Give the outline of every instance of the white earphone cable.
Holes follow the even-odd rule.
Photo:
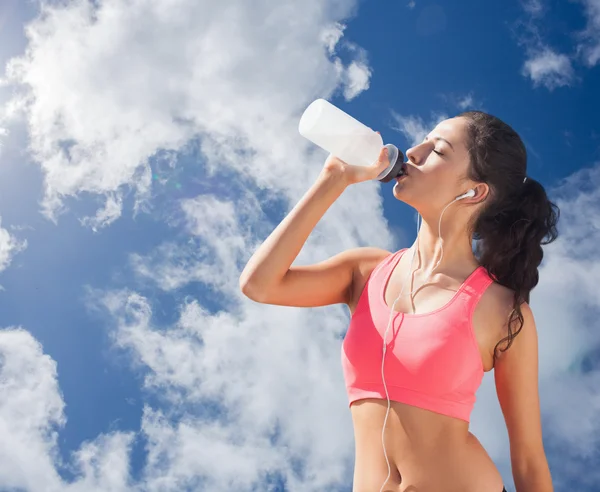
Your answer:
[[[384,366],[387,347],[387,333],[390,327],[393,316],[395,312],[395,304],[402,296],[406,282],[410,275],[415,273],[412,270],[416,252],[419,244],[420,214],[418,214],[417,223],[417,235],[415,247],[413,250],[411,260],[409,271],[402,285],[401,291],[390,308],[390,312],[386,329],[383,338],[383,349],[381,371],[382,379],[387,401],[387,409],[382,430],[382,444],[385,458],[388,469],[388,475],[381,487],[380,492],[382,492],[391,475],[391,466],[387,454],[385,444],[385,430],[390,410],[391,403],[385,379]],[[440,216],[438,227],[438,234],[440,239],[441,255],[439,260],[429,274],[427,280],[438,267],[443,257],[443,239],[441,233],[441,226],[443,214],[450,205],[463,198],[469,196],[467,192],[446,205]],[[415,289],[406,295],[410,296],[418,289]]]

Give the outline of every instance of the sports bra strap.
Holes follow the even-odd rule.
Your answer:
[[[470,311],[472,312],[487,289],[494,281],[483,266],[479,266],[471,276],[465,283],[462,288],[464,292],[468,294],[470,298],[469,305],[470,303]]]

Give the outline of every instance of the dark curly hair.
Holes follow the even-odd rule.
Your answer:
[[[479,111],[469,111],[457,115],[467,120],[467,146],[471,160],[467,177],[476,182],[487,183],[491,189],[481,212],[474,217],[470,226],[473,237],[477,240],[475,253],[479,261],[496,281],[514,292],[513,308],[508,320],[508,336],[499,341],[494,350],[494,362],[501,343],[506,342],[502,352],[507,351],[522,328],[524,320],[521,308],[522,302],[529,302],[530,293],[539,281],[538,267],[543,259],[542,246],[554,241],[558,234],[556,226],[560,215],[558,207],[550,201],[543,186],[527,175],[527,156],[526,149],[519,135],[508,125],[495,116]]]

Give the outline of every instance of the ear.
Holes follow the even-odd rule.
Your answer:
[[[484,183],[479,183],[471,187],[475,190],[475,196],[469,200],[472,203],[482,203],[487,199],[490,192],[490,188],[488,184]]]

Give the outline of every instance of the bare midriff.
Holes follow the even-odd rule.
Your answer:
[[[385,431],[385,446],[392,474],[383,491],[407,492],[501,492],[503,487],[503,480],[497,468],[478,440],[469,430],[468,422],[397,402],[392,401]],[[353,492],[379,492],[388,475],[388,468],[382,446],[382,429],[387,408],[387,401],[379,399],[364,399],[354,402],[350,407],[354,426],[355,444],[355,464]]]

